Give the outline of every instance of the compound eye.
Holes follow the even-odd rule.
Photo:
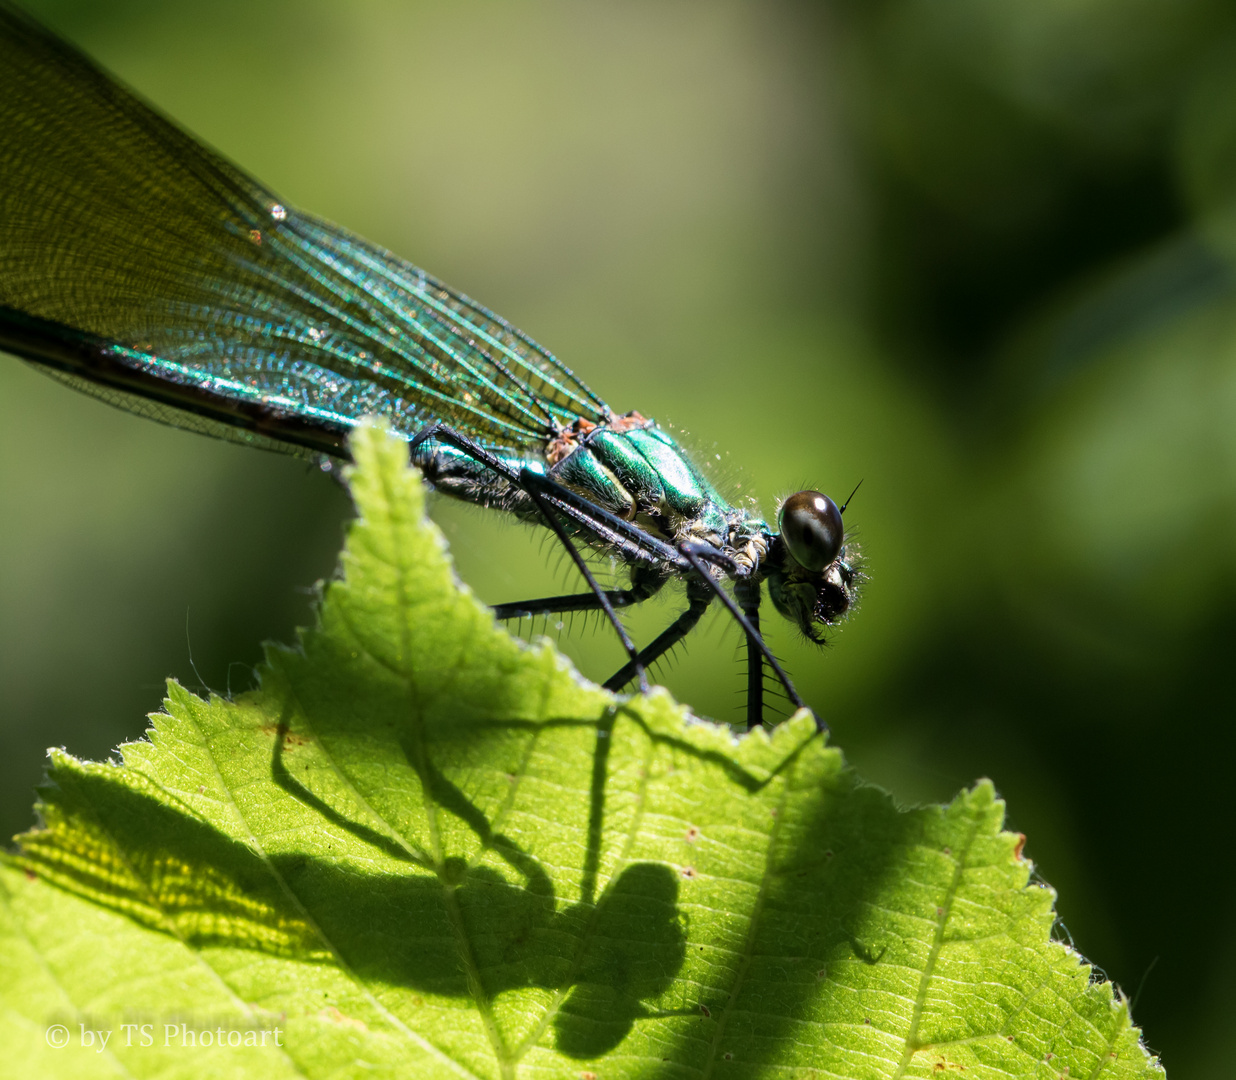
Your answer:
[[[780,510],[779,519],[780,534],[791,556],[804,568],[813,572],[822,571],[838,557],[843,541],[843,525],[841,511],[829,497],[817,491],[801,491],[787,499]]]

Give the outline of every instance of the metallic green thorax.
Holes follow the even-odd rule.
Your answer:
[[[655,536],[668,541],[695,539],[758,565],[771,539],[767,523],[729,504],[667,432],[635,412],[621,417],[610,417],[597,424],[579,420],[548,443],[543,456],[516,462],[555,480],[616,515],[634,522]],[[486,505],[503,507],[521,516],[537,516],[521,493],[495,484],[490,475],[470,459],[446,446],[431,443],[416,458],[433,484],[446,493]]]

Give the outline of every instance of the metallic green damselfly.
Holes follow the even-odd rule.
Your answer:
[[[503,319],[391,253],[292,207],[152,109],[69,45],[17,10],[0,3],[0,346],[80,390],[164,422],[247,443],[332,460],[346,458],[348,432],[366,417],[380,417],[409,444],[411,458],[436,490],[552,529],[587,582],[588,592],[495,606],[498,618],[600,610],[615,628],[629,660],[604,686],[647,685],[645,670],[686,635],[716,598],[739,623],[747,643],[747,724],[763,722],[765,673],[772,672],[795,707],[805,704],[760,635],[759,606],[764,582],[775,607],[814,642],[851,609],[862,575],[838,506],[821,492],[801,491],[781,505],[776,531],[750,510],[730,504],[665,430],[637,412],[616,413],[564,364]],[[616,612],[651,596],[672,578],[685,581],[686,610],[653,642],[637,650]],[[603,589],[579,548],[612,556],[630,569],[627,588]]]

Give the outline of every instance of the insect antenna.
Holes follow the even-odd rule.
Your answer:
[[[850,502],[861,486],[863,481],[861,478],[860,480],[853,490],[844,502],[839,508],[839,513],[843,515]]]

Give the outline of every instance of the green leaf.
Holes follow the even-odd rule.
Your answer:
[[[903,811],[848,770],[805,715],[741,738],[693,717],[662,691],[620,700],[581,680],[547,643],[529,648],[509,637],[453,577],[440,536],[423,516],[423,496],[402,443],[368,430],[357,435],[352,483],[359,514],[343,557],[343,578],[327,586],[319,623],[298,649],[270,648],[258,690],[235,700],[200,700],[175,684],[146,741],[121,747],[122,763],[92,764],[55,752],[39,828],[0,866],[0,1035],[13,1075],[95,1077],[754,1077],[1153,1077],[1163,1073],[1141,1046],[1123,999],[1051,935],[1053,892],[1035,881],[988,782],[947,805]]]

